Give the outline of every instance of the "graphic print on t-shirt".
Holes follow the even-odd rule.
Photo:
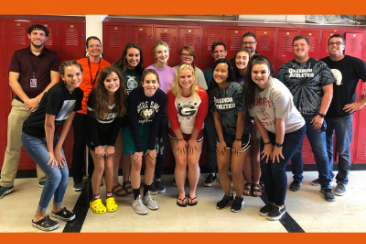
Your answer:
[[[338,86],[342,85],[343,84],[342,81],[342,77],[343,79],[342,74],[338,69],[331,69],[332,72],[337,81],[336,82],[335,84]]]
[[[275,122],[274,120],[271,120],[271,118],[270,114],[266,111],[267,107],[270,108],[272,108],[272,104],[271,100],[266,97],[258,97],[260,98],[256,98],[255,105],[256,111],[258,115],[258,117],[262,122],[265,126],[270,126],[276,123]],[[268,121],[269,120],[271,121]]]
[[[195,115],[198,109],[198,105],[197,102],[194,102],[192,105],[192,102],[187,103],[189,104],[184,104],[178,103],[177,106],[177,110],[180,117],[181,115],[181,120],[187,120],[191,119],[193,115]]]
[[[133,76],[127,75],[128,80],[127,81],[127,90],[128,92],[134,89],[138,86],[138,83],[135,76]]]
[[[222,110],[235,108],[235,104],[233,98],[234,97],[218,98],[214,97],[214,101],[215,105],[218,110]]]
[[[76,102],[76,100],[65,100],[63,103],[63,104],[55,119],[55,121],[61,122],[66,120],[74,109]]]
[[[137,107],[137,111],[144,120],[139,120],[138,123],[142,124],[147,123],[152,121],[152,117],[158,112],[159,112],[160,105],[159,104],[154,102],[155,101],[143,101],[145,102],[141,102]]]

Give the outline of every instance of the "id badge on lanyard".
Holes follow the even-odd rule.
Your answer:
[[[33,79],[30,79],[30,87],[32,88],[36,88],[37,86],[37,79],[35,78],[35,74],[33,74]]]

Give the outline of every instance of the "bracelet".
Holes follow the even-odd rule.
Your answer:
[[[270,139],[264,139],[263,142],[267,142],[268,141],[269,143]]]
[[[275,145],[275,146],[280,147],[282,147],[284,145],[276,142]]]
[[[237,139],[234,140],[238,141],[242,141],[242,139],[235,138]]]
[[[179,141],[184,140],[184,138],[180,139],[176,138],[178,139],[175,139]]]
[[[270,141],[266,143],[264,141],[264,145],[267,145],[272,143]]]

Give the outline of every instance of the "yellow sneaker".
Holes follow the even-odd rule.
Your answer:
[[[106,207],[108,212],[113,212],[117,210],[118,208],[118,206],[117,205],[114,197],[110,197],[106,199]]]
[[[98,200],[95,200],[91,202],[90,203],[90,207],[93,212],[97,214],[102,214],[106,213],[106,208],[102,202],[101,199],[96,199]]]

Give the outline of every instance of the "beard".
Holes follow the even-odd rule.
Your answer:
[[[31,40],[31,45],[35,48],[39,49],[39,48],[43,47],[45,42],[41,43],[43,44],[37,45],[33,42]]]

